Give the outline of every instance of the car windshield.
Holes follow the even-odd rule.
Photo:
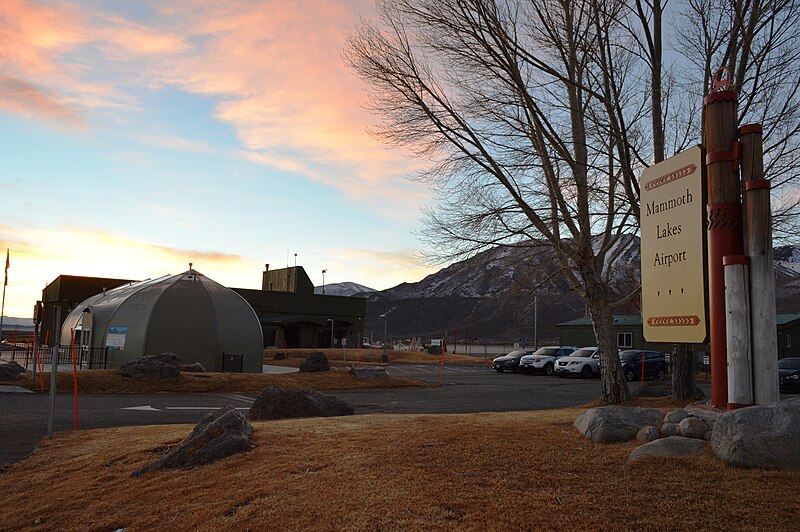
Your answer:
[[[582,348],[584,349],[579,349],[575,351],[569,355],[570,357],[581,358],[587,358],[592,356],[596,349],[590,348]]]
[[[521,350],[517,350],[511,352],[504,356],[515,357],[520,357],[524,355],[525,353],[526,352]]]
[[[637,351],[623,351],[620,356],[621,361],[626,362],[631,361],[635,359],[641,359],[643,355],[643,351]]]
[[[800,369],[800,358],[796,357],[790,358],[785,358],[778,361],[778,368],[786,370],[796,370]]]
[[[558,350],[558,348],[552,347],[543,347],[538,350],[534,353],[535,355],[550,356],[554,355]]]

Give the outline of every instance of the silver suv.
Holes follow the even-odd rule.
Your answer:
[[[526,355],[521,358],[518,370],[526,374],[534,372],[542,373],[549,376],[554,374],[555,363],[557,359],[572,353],[578,349],[576,346],[547,346],[539,349],[531,355]]]

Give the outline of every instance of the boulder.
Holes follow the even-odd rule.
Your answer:
[[[679,428],[678,423],[664,423],[661,427],[660,432],[663,437],[669,437],[679,435]]]
[[[287,358],[284,352],[277,352],[273,357],[274,360],[284,360]]]
[[[667,413],[664,419],[664,423],[680,423],[681,421],[689,416],[689,414],[686,409],[681,408],[673,410]]]
[[[206,464],[231,455],[248,450],[250,446],[250,438],[253,428],[248,422],[243,414],[231,406],[227,405],[216,411],[207,414],[196,426],[189,436],[160,459],[133,472],[132,476],[141,476],[146,473],[162,469],[179,468],[186,468]]]
[[[353,407],[346,402],[334,396],[326,395],[310,389],[300,390],[292,390],[273,386],[269,386],[262,391],[251,407],[249,414],[250,420],[264,420],[311,417],[325,417],[350,415],[354,413]]]
[[[670,397],[672,394],[672,384],[671,380],[666,379],[664,380],[655,380],[642,383],[637,389],[633,391],[631,395],[635,397]],[[705,393],[700,388],[695,385],[694,400],[706,399]]]
[[[299,367],[300,372],[321,372],[330,370],[330,366],[327,358],[323,352],[312,352]]]
[[[13,361],[0,363],[0,381],[15,381],[19,379],[20,374],[26,371],[24,367]]]
[[[349,372],[357,378],[362,380],[380,378],[388,378],[388,374],[386,373],[385,369],[381,368],[375,368],[367,367],[361,368],[351,367]]]
[[[626,441],[634,438],[642,427],[650,425],[660,428],[664,415],[660,410],[649,408],[614,406],[604,406],[590,409],[577,418],[574,425],[583,435],[595,442],[606,443]]]
[[[180,372],[180,358],[176,355],[172,353],[164,353],[157,355],[147,355],[121,365],[120,371],[124,376],[135,379],[160,378],[177,378]]]
[[[204,373],[207,371],[202,364],[196,361],[195,363],[187,365],[180,365],[180,371],[190,372],[195,373]]]
[[[636,435],[636,440],[640,441],[649,442],[659,438],[659,430],[655,427],[650,425],[648,426],[642,427]]]
[[[642,445],[636,448],[629,457],[629,461],[634,461],[642,458],[656,456],[668,456],[673,457],[688,456],[702,454],[706,444],[705,440],[676,436],[672,436],[664,438],[658,439]]]
[[[730,411],[721,415],[714,428],[712,436],[712,448],[716,456],[726,462],[743,467],[792,471],[800,471],[800,398],[788,400]]]
[[[717,421],[724,412],[725,411],[714,410],[707,407],[689,405],[685,408],[690,416],[701,418],[712,431]]]
[[[705,435],[710,429],[706,423],[699,417],[690,416],[681,420],[678,426],[678,431],[681,436],[692,438],[704,439]]]

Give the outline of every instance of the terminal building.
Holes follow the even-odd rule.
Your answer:
[[[298,348],[321,348],[347,346],[356,346],[359,338],[363,336],[364,320],[366,312],[366,299],[340,296],[314,294],[314,286],[304,269],[298,266],[272,270],[267,266],[262,275],[262,289],[226,288],[237,295],[252,309],[263,333],[261,347]],[[87,299],[98,302],[112,299],[110,295],[117,294],[117,301],[121,294],[130,292],[133,286],[166,286],[177,278],[193,273],[213,282],[190,268],[189,272],[156,280],[138,281],[122,279],[60,275],[43,290],[41,302],[37,302],[34,316],[39,344],[53,345],[58,340],[62,345],[69,343],[69,327],[63,328],[68,315],[77,309],[82,312],[87,306]],[[164,334],[186,328],[176,321],[169,322],[171,312],[156,311],[154,303],[149,312],[154,325],[165,328]],[[150,354],[156,345],[141,337],[144,354]],[[198,321],[194,333],[198,341],[206,343]],[[73,315],[70,322],[74,329],[78,324]],[[122,324],[114,325],[109,322],[106,326],[126,326]],[[156,293],[149,288],[146,293]],[[103,345],[109,340],[106,336]]]

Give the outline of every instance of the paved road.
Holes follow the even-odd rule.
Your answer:
[[[601,396],[599,379],[588,380],[504,373],[499,374],[486,367],[446,365],[442,387],[385,389],[331,392],[353,405],[357,414],[374,413],[458,413],[547,409],[585,404]],[[206,413],[229,403],[246,413],[256,394],[120,394],[116,395],[80,395],[79,425],[81,429],[134,425],[195,423]],[[46,435],[48,396],[40,394],[0,393],[0,464],[16,462],[31,452],[36,441]],[[420,364],[394,364],[386,367],[390,375],[438,383],[439,366]],[[55,431],[72,430],[72,395],[59,394],[56,398]]]

